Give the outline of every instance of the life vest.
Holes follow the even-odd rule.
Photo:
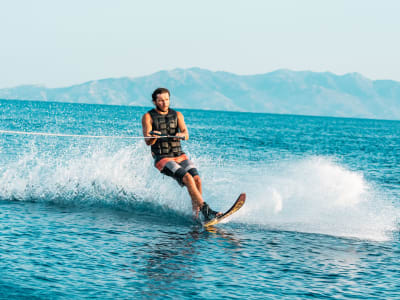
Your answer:
[[[175,110],[169,109],[168,114],[162,115],[158,113],[155,109],[151,109],[153,110],[148,111],[152,119],[152,130],[157,131],[161,131],[162,135],[166,135],[175,136],[179,132],[178,125],[177,113]],[[177,140],[169,138],[158,138],[155,143],[151,147],[151,151],[153,156],[157,161],[165,157],[175,157],[184,154],[181,148],[180,140]]]

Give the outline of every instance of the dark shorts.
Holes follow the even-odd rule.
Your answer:
[[[187,159],[180,162],[173,161],[173,160],[169,161],[165,164],[163,169],[161,170],[161,174],[162,173],[173,178],[182,186],[184,186],[183,181],[183,177],[188,173],[194,177],[194,176],[199,175],[199,174],[193,163],[188,159]]]

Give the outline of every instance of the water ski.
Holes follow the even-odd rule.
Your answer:
[[[231,215],[237,211],[244,205],[246,197],[246,195],[245,193],[241,193],[235,202],[232,207],[223,214],[220,216],[208,221],[203,224],[204,227],[206,227],[218,224],[220,222],[224,219]]]

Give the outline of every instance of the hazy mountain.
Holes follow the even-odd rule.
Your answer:
[[[40,86],[19,86],[14,88],[0,89],[0,99],[11,99],[35,100],[124,105],[151,106],[151,93],[158,86],[168,87],[172,91],[171,106],[177,108],[203,109],[260,112],[312,115],[377,118],[390,119],[400,119],[400,82],[385,80],[370,80],[357,73],[346,74],[341,76],[330,73],[320,73],[305,71],[280,70],[265,74],[243,76],[225,72],[217,72],[196,68],[189,69],[177,69],[170,71],[161,71],[148,76],[133,78],[114,78],[92,81],[77,85],[61,88],[48,88]]]

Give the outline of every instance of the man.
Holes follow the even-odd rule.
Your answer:
[[[155,107],[142,116],[142,128],[146,144],[150,146],[152,155],[155,160],[155,167],[162,173],[173,178],[182,186],[186,186],[192,201],[193,212],[197,218],[200,210],[203,214],[205,221],[212,219],[222,214],[212,210],[202,198],[202,191],[201,180],[198,172],[194,165],[182,150],[180,140],[188,140],[189,136],[187,128],[185,124],[183,114],[169,108],[170,102],[170,93],[168,89],[164,88],[157,88],[152,95],[152,100]],[[175,136],[179,138],[168,138],[162,136]]]

